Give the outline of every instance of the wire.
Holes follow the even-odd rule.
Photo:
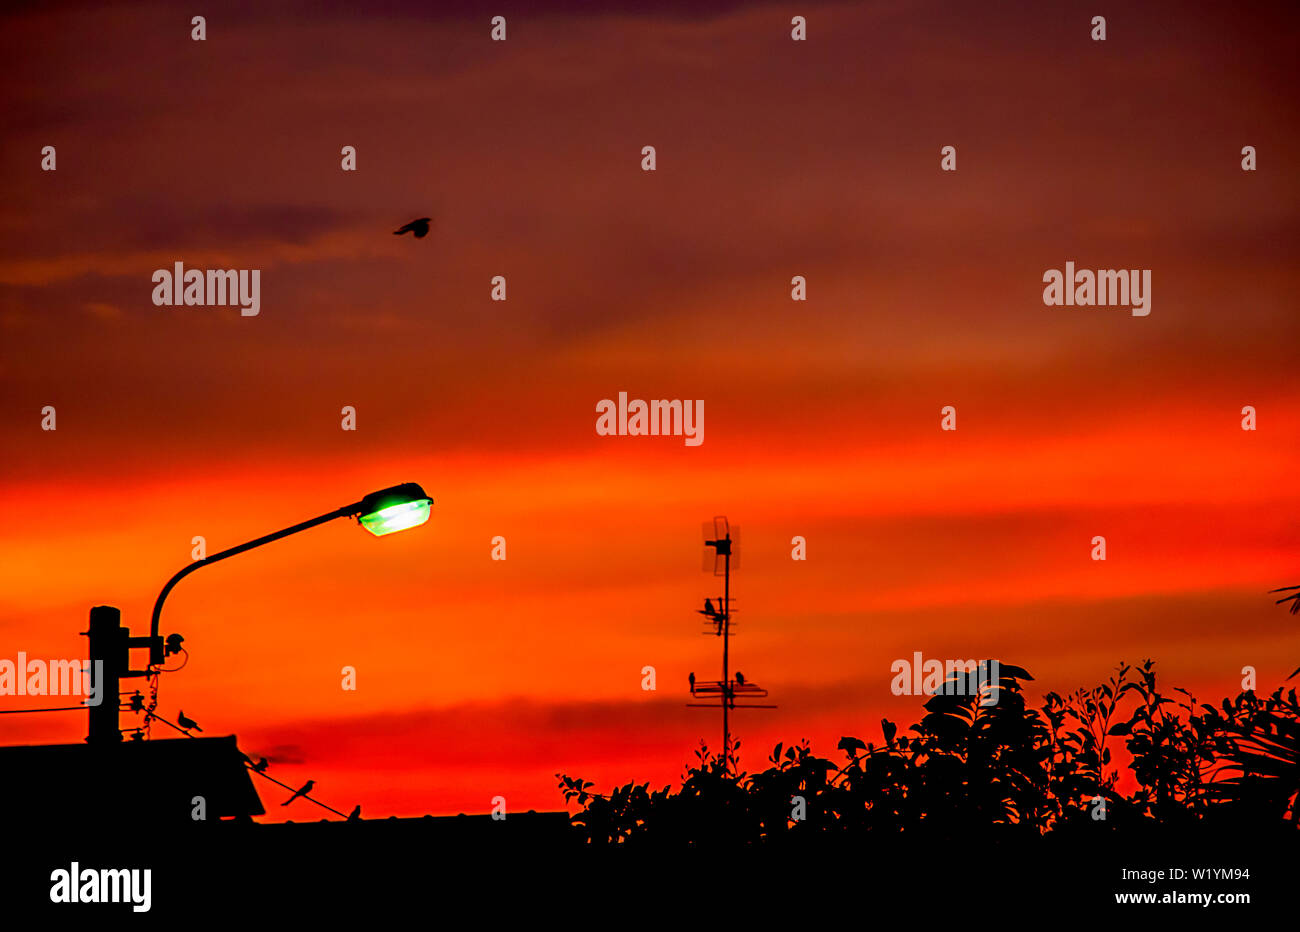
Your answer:
[[[145,717],[143,730],[146,740],[151,740],[151,731],[150,727],[153,715],[158,703],[159,671],[150,667],[150,675],[147,679],[150,696],[149,704],[144,708]]]
[[[0,714],[16,714],[46,712],[71,711],[84,711],[94,707],[86,704],[69,707],[58,707],[4,710],[0,710]],[[132,693],[128,691],[123,691],[118,693],[119,699],[119,707],[121,710],[121,697],[125,695],[131,695]],[[162,671],[165,672],[175,672],[173,671]]]
[[[189,660],[188,651],[181,647],[180,651],[185,655],[185,661],[179,666],[171,669],[158,666],[150,666],[148,681],[150,693],[149,702],[143,711],[145,716],[142,730],[147,741],[152,739],[150,727],[153,720],[159,721],[190,738],[196,738],[193,734],[157,714],[158,696],[161,673],[177,672],[185,667]],[[245,764],[248,770],[288,790],[296,792],[294,788],[255,768],[250,764]],[[305,794],[301,794],[300,797],[347,820],[348,816],[336,809]]]
[[[183,668],[188,662],[188,652],[182,650],[186,655],[186,660],[181,666],[170,670],[160,668],[153,671],[149,679],[151,696],[149,704],[144,710],[145,717],[143,728],[134,731],[143,731],[147,738],[151,738],[150,728],[152,721],[157,720],[189,738],[197,738],[192,733],[162,717],[156,713],[159,673],[176,671]],[[0,714],[13,714],[67,711],[83,711],[90,707],[85,705],[80,706],[6,710],[0,710]],[[348,816],[336,809],[304,793],[300,797],[347,820]],[[296,792],[295,788],[283,783],[260,770],[255,769],[251,764],[245,764],[248,770],[286,789]],[[127,693],[119,693],[119,705],[121,695],[130,695]]]
[[[247,769],[256,774],[288,790],[296,792],[295,788],[278,780],[262,771],[256,770],[250,765],[246,765]],[[346,820],[348,816],[341,812],[303,793],[299,798],[305,799],[325,809],[338,815]]]
[[[290,791],[296,792],[295,788],[280,781],[262,771],[256,769],[250,764],[245,764],[246,768],[252,772]],[[196,736],[154,713],[150,713],[146,721],[146,728],[150,718],[156,719],[190,738],[195,738]],[[347,820],[347,815],[332,807],[306,794],[300,794],[300,798],[305,799]]]
[[[183,648],[179,651],[185,655],[184,663],[183,661],[180,666],[173,668],[160,668],[156,671],[159,673],[165,673],[176,672],[184,668],[188,664],[189,658],[188,651]]]
[[[180,652],[185,655],[185,660],[180,666],[173,668],[164,668],[160,665],[152,665],[148,668],[149,672],[148,681],[150,693],[150,700],[144,710],[145,714],[145,721],[144,732],[146,740],[151,740],[152,736],[149,727],[151,717],[158,704],[158,695],[160,683],[160,673],[178,672],[188,664],[189,656],[187,649],[180,648]],[[162,718],[158,720],[171,724]]]
[[[188,731],[172,723],[153,712],[146,712],[146,731],[151,719],[155,719],[162,722],[177,731],[191,738],[197,737]]]

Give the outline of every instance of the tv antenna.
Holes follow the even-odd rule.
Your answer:
[[[723,595],[716,601],[706,597],[703,609],[696,610],[707,619],[705,634],[721,637],[723,642],[722,679],[718,681],[697,681],[692,671],[689,678],[692,698],[703,698],[710,701],[687,703],[691,707],[722,708],[723,748],[722,757],[724,768],[729,767],[731,743],[729,713],[736,708],[774,709],[775,705],[757,704],[747,701],[767,697],[767,691],[748,679],[739,671],[732,675],[730,671],[729,642],[732,635],[733,600],[730,593],[730,576],[732,571],[739,568],[740,528],[730,526],[726,516],[719,516],[703,524],[704,550],[704,570],[723,580]],[[736,705],[738,697],[744,704]]]

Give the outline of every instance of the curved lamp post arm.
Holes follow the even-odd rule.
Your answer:
[[[159,633],[160,617],[165,599],[179,581],[200,568],[341,517],[352,517],[360,515],[363,510],[363,502],[357,502],[330,512],[215,554],[202,560],[192,562],[177,573],[165,584],[153,607],[150,641],[150,666],[161,665],[164,661],[164,645]]]

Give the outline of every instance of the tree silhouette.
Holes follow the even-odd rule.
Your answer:
[[[880,744],[842,737],[843,764],[816,756],[806,741],[794,746],[776,745],[765,770],[751,775],[726,766],[702,744],[678,791],[628,783],[606,795],[591,792],[592,782],[556,774],[566,801],[578,805],[572,821],[589,845],[688,848],[746,845],[795,847],[881,834],[926,841],[979,836],[1014,841],[1054,834],[1139,831],[1154,825],[1175,828],[1241,824],[1295,830],[1300,823],[1300,708],[1294,689],[1262,699],[1247,691],[1215,708],[1176,688],[1172,698],[1158,692],[1154,664],[1149,659],[1137,668],[1121,663],[1105,684],[1064,697],[1048,692],[1040,709],[1027,707],[1022,683],[1033,679],[1025,669],[1001,663],[999,684],[980,688],[960,672],[924,704],[926,714],[902,735],[891,721],[882,720]],[[1121,773],[1112,756],[1121,740],[1136,787],[1126,795],[1118,791]]]

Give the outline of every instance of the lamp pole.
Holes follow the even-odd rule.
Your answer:
[[[356,517],[373,533],[378,536],[417,525],[427,520],[428,508],[432,502],[418,484],[406,483],[366,495],[361,500],[300,523],[228,549],[189,564],[174,575],[163,588],[154,605],[149,640],[150,666],[162,665],[165,657],[164,643],[159,633],[161,612],[167,596],[179,581],[200,568],[339,518]]]
[[[150,666],[164,663],[163,642],[159,634],[159,625],[163,605],[168,595],[179,581],[200,568],[319,525],[337,518],[351,516],[357,512],[348,510],[355,506],[348,506],[228,549],[201,560],[192,562],[174,575],[162,589],[153,607],[150,637]]]

